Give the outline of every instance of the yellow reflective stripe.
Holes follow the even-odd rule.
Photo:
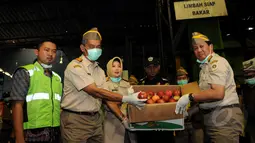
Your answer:
[[[49,99],[49,94],[47,93],[34,93],[36,94],[27,95],[26,98],[26,102],[29,102],[33,100]]]
[[[59,94],[55,94],[55,100],[61,101],[61,96]]]
[[[201,39],[207,41],[209,41],[209,39],[200,35],[197,35],[192,37],[194,39]]]
[[[97,33],[99,36],[101,41],[102,39],[101,34],[97,31],[91,30],[89,31],[87,31],[87,32],[83,34],[83,36],[87,34],[88,33]]]

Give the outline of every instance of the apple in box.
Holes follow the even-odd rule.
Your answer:
[[[148,104],[154,104],[156,102],[154,100],[150,99],[149,99],[145,102]]]
[[[170,97],[172,96],[172,91],[170,90],[166,90],[165,92],[165,96],[166,95]]]
[[[161,99],[162,97],[163,95],[164,97],[164,92],[163,91],[159,91],[157,94]]]
[[[138,94],[138,98],[141,99],[147,99],[148,97],[147,93],[145,92],[141,92]]]
[[[166,95],[165,95],[161,98],[166,102],[168,102],[170,100],[170,96]]]

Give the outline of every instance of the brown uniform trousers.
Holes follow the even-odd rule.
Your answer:
[[[102,143],[103,137],[103,117],[101,113],[100,112],[94,115],[80,115],[78,114],[65,111],[62,111],[61,116],[61,132],[63,139],[63,143]],[[66,140],[66,138],[70,139],[71,140]]]
[[[217,109],[210,113],[204,115],[204,119],[205,131],[209,138],[211,143],[239,143],[239,136],[242,134],[243,130],[243,126],[244,118],[241,109],[237,107],[232,107],[234,108],[225,108],[218,110]]]

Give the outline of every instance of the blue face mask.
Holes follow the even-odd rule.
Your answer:
[[[188,83],[188,82],[187,78],[186,80],[179,80],[177,81],[178,85],[184,85]]]
[[[91,61],[95,61],[100,57],[102,53],[102,49],[97,48],[93,48],[93,49],[86,50],[88,51],[88,55],[87,58]]]
[[[116,83],[121,81],[122,78],[120,77],[116,78],[112,77],[110,77],[111,81]]]
[[[245,80],[247,84],[251,85],[255,85],[255,77],[248,79]]]
[[[211,54],[209,54],[205,59],[201,61],[197,59],[197,62],[201,64],[203,64],[207,61]]]

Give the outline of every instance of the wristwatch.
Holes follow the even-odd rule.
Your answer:
[[[189,99],[192,103],[194,100],[194,98],[193,93],[190,93],[189,95]]]

